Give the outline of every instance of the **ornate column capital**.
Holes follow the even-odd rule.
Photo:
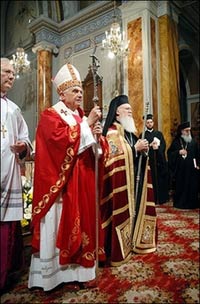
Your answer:
[[[54,54],[55,55],[56,55],[60,52],[59,51],[58,47],[54,44],[52,44],[46,41],[40,41],[40,42],[34,45],[32,49],[33,53],[37,53],[39,51],[43,50],[48,51]]]

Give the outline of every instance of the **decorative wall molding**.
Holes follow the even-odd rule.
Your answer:
[[[89,39],[86,40],[80,43],[76,44],[75,43],[74,50],[75,53],[87,48],[89,48],[91,45],[91,40]]]
[[[101,2],[90,6],[72,17],[59,23],[56,22],[49,18],[42,15],[38,18],[34,20],[30,23],[28,27],[30,31],[35,37],[35,42],[36,44],[42,41],[46,41],[60,47],[64,45],[80,39],[98,31],[103,28],[102,32],[107,27],[113,22],[113,4],[109,1],[101,1]],[[80,45],[76,45],[75,51],[81,50],[87,46],[89,42],[83,41]],[[102,34],[96,36],[96,42],[100,43],[104,36]],[[121,19],[121,13],[119,9],[116,9],[116,16]]]
[[[72,55],[73,51],[72,47],[69,47],[65,49],[64,52],[64,58],[67,59]]]
[[[161,2],[159,1],[127,1],[127,2],[122,4],[120,7],[120,9],[122,13],[122,18],[123,22],[126,22],[126,18],[127,20],[131,20],[135,19],[135,16],[140,15],[146,10],[147,10],[153,14],[153,15],[157,15],[157,2]]]

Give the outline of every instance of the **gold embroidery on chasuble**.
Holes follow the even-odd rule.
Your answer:
[[[84,231],[82,234],[82,246],[83,248],[89,244],[89,237]]]
[[[123,258],[125,259],[128,255],[129,254],[131,249],[130,232],[130,219],[128,219],[120,225],[117,226],[116,229],[117,234],[119,241],[122,254]]]
[[[74,222],[74,226],[72,230],[72,233],[70,234],[68,244],[68,248],[66,249],[62,249],[60,252],[60,256],[64,257],[65,258],[69,257],[70,255],[70,250],[73,245],[74,242],[76,242],[80,231],[80,216],[77,216]]]
[[[117,130],[110,130],[107,134],[107,138],[109,145],[109,156],[107,161],[105,165],[108,169],[110,166],[110,168],[108,173],[104,175],[104,182],[106,182],[106,179],[112,176],[118,172],[125,172],[126,176],[126,183],[123,187],[118,187],[118,189],[113,189],[112,193],[111,193],[101,201],[102,205],[108,201],[112,197],[113,193],[116,193],[127,190],[128,198],[128,206],[131,219],[135,214],[134,190],[134,171],[133,154],[132,150],[130,146],[127,142],[124,137],[124,132],[120,124],[115,124]],[[121,165],[115,165],[118,161]]]
[[[145,219],[143,228],[141,242],[145,244],[152,244],[154,242],[154,238],[153,235],[154,237],[155,224],[155,220],[147,219]]]
[[[72,233],[70,237],[68,249],[63,250],[60,252],[61,256],[65,257],[69,257],[71,244],[77,240],[77,235],[80,229],[80,218],[78,217],[75,222],[76,222],[74,227],[72,231]],[[89,243],[89,237],[84,231],[81,235],[81,239],[82,243],[81,244],[82,248],[85,248]],[[86,252],[81,256],[87,260],[94,260],[94,253],[90,252]]]
[[[78,134],[77,126],[72,126],[70,127],[71,131],[69,135],[70,135],[70,139],[73,140],[75,140],[77,138]]]
[[[125,139],[122,127],[118,124],[115,124],[117,129],[110,130],[107,134],[107,138],[109,145],[109,156],[105,166],[106,166],[107,171],[104,177],[104,184],[112,184],[112,189],[110,189],[109,193],[105,191],[105,195],[101,201],[102,206],[107,203],[113,199],[116,201],[120,198],[119,204],[115,204],[115,209],[113,209],[111,214],[106,218],[102,224],[103,229],[109,226],[113,220],[115,216],[126,215],[123,221],[121,220],[115,228],[119,244],[121,250],[121,254],[124,260],[128,259],[131,255],[131,242],[130,238],[132,222],[132,219],[135,215],[134,188],[134,173],[133,154],[132,149]]]
[[[142,196],[141,198],[139,211],[135,226],[133,238],[132,242],[133,246],[133,251],[137,253],[148,253],[156,251],[156,221],[155,206],[155,202],[149,201],[147,199],[147,186],[146,188],[148,177],[148,166],[146,165],[142,192]],[[151,210],[151,214],[149,211],[147,210]]]
[[[60,256],[64,258],[68,258],[69,256],[69,250],[63,249],[65,250],[60,250]]]
[[[90,241],[89,237],[84,231],[81,236],[82,236],[82,246],[84,249],[87,245],[88,247],[88,245]],[[94,257],[94,252],[87,252],[89,251],[86,252],[81,256],[87,260],[91,261],[94,260],[95,256]]]
[[[155,240],[156,226],[156,217],[154,216],[149,215],[145,215],[143,221],[141,234],[141,238],[140,243],[142,249],[142,247],[144,248],[149,247],[149,245],[154,247],[155,246],[156,246]],[[147,206],[155,207],[155,203],[153,202],[147,202]]]
[[[98,247],[98,255],[104,255],[105,254],[105,250],[101,247]],[[95,253],[96,255],[96,250]]]
[[[91,261],[95,259],[94,253],[90,252],[87,252],[85,253],[81,256],[87,260]]]
[[[59,178],[56,182],[55,185],[51,186],[49,190],[49,193],[44,194],[43,198],[42,199],[38,204],[38,206],[34,207],[33,212],[33,217],[34,215],[34,214],[38,214],[42,211],[49,202],[51,195],[58,192],[65,182],[65,176],[66,172],[70,167],[71,164],[73,160],[74,154],[75,156],[74,150],[74,146],[67,148],[66,153],[66,155],[63,162],[60,167],[61,171],[59,174]],[[76,139],[78,135],[77,128],[73,126],[71,128],[70,126],[70,131],[69,135],[72,140],[74,140]]]
[[[116,132],[117,131],[111,131],[107,134],[107,138],[109,146],[109,158],[113,157],[112,156],[116,157],[118,155],[123,154],[123,150],[122,145],[120,138]]]

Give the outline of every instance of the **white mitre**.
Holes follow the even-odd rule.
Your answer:
[[[66,63],[68,64],[63,65],[58,72],[55,77],[52,81],[58,93],[59,94],[64,91],[71,87],[77,86],[82,87],[82,84],[79,72],[78,71],[72,64]]]

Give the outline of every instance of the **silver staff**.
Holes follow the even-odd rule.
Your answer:
[[[98,276],[98,266],[99,260],[98,256],[99,236],[99,190],[98,181],[99,177],[98,158],[98,140],[96,136],[95,153],[95,193],[96,213],[96,260],[96,276]],[[98,69],[100,66],[98,58],[95,56],[96,48],[97,47],[95,41],[94,44],[94,49],[92,55],[89,56],[92,57],[92,67],[91,65],[93,75],[94,93],[93,99],[94,105],[98,105],[99,100],[98,95],[98,84],[97,73]]]

